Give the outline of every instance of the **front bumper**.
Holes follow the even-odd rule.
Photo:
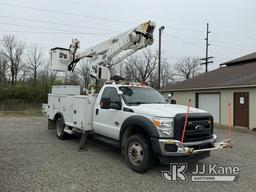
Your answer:
[[[191,156],[195,154],[198,154],[203,153],[209,151],[220,149],[228,148],[232,147],[232,146],[229,139],[221,141],[222,142],[216,142],[217,136],[213,134],[213,137],[209,139],[201,141],[189,142],[182,143],[178,140],[170,139],[158,139],[154,141],[154,143],[158,142],[158,149],[155,148],[155,150],[159,155],[164,156]],[[167,151],[166,146],[172,146],[173,152],[172,150],[168,150]]]

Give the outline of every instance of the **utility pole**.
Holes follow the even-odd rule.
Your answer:
[[[162,26],[159,28],[159,51],[158,66],[158,81],[157,88],[160,89],[161,79],[161,37],[162,33],[165,28],[166,27]]]
[[[213,57],[209,57],[208,54],[209,49],[208,49],[210,44],[209,43],[209,32],[210,34],[209,27],[209,23],[207,23],[207,28],[205,42],[206,40],[206,57],[199,60],[201,60],[206,61],[200,64],[203,65],[205,65],[205,71],[207,74],[208,70],[208,64],[212,63],[214,62],[209,60],[214,58]]]

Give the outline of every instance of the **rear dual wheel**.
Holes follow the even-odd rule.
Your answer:
[[[65,139],[67,135],[64,131],[65,125],[64,120],[62,118],[58,118],[55,125],[56,127],[56,134],[57,138],[61,139],[61,140]]]

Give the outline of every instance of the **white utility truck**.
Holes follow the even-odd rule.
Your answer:
[[[136,172],[143,172],[150,168],[155,160],[158,159],[165,164],[173,160],[178,157],[184,156],[190,159],[200,159],[208,157],[212,150],[227,148],[231,146],[230,140],[225,140],[220,142],[216,142],[217,137],[213,131],[213,117],[205,111],[194,108],[190,108],[188,115],[186,117],[187,106],[169,104],[168,100],[164,97],[156,90],[150,87],[139,84],[127,83],[121,83],[117,77],[113,75],[113,66],[138,50],[144,48],[153,43],[153,33],[155,26],[154,22],[150,21],[142,24],[122,34],[88,49],[77,55],[76,51],[79,47],[79,41],[74,39],[69,49],[57,48],[53,48],[51,51],[52,68],[61,71],[73,70],[77,62],[81,59],[90,57],[94,68],[92,76],[99,80],[105,80],[105,83],[97,94],[80,95],[80,86],[61,85],[63,86],[53,86],[51,94],[48,95],[48,104],[43,104],[43,111],[48,115],[48,129],[55,128],[57,137],[62,140],[69,134],[82,133],[80,147],[84,147],[88,135],[93,135],[94,138],[121,148],[122,153],[128,166]],[[184,125],[186,121],[186,128],[184,131]],[[114,81],[109,80],[114,76]]]

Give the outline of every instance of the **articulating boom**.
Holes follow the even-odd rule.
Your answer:
[[[77,54],[77,50],[80,46],[79,43],[80,43],[77,39],[73,39],[69,49],[59,48],[58,47],[51,49],[51,66],[53,70],[62,71],[73,71],[78,61],[84,58],[90,58],[94,69],[91,75],[97,79],[109,80],[113,75],[113,69],[112,67],[124,59],[133,54],[139,50],[153,44],[153,34],[155,26],[155,22],[149,21],[143,23],[132,29],[101,43],[89,48],[82,52]]]

